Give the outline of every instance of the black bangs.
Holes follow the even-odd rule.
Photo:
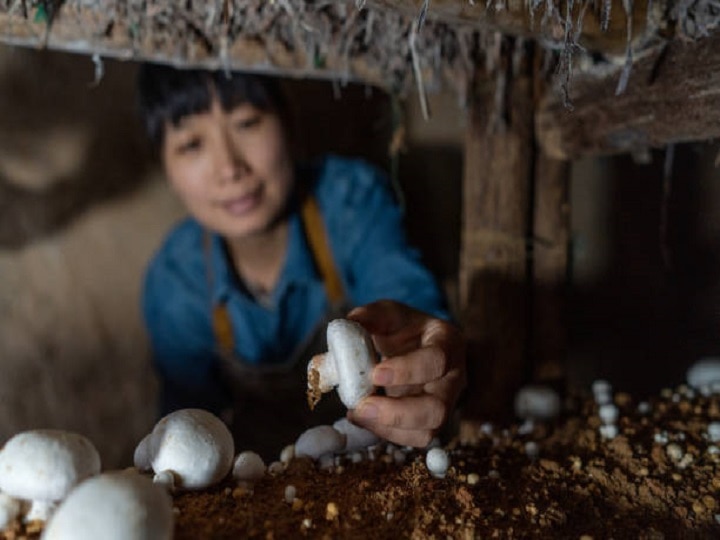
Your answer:
[[[138,78],[139,104],[140,113],[147,133],[154,146],[159,149],[163,142],[166,122],[176,125],[185,117],[194,114],[206,112],[210,109],[213,95],[215,91],[223,108],[227,111],[245,102],[263,110],[276,112],[284,123],[286,119],[286,109],[280,86],[276,79],[254,74],[227,73],[220,71],[190,70],[177,69],[170,66],[146,63],[141,66]]]
[[[277,112],[282,118],[284,115],[284,103],[278,82],[275,78],[252,74],[230,74],[230,76],[223,72],[212,72],[212,79],[213,85],[219,96],[221,105],[226,112],[243,103],[248,103],[261,110]]]

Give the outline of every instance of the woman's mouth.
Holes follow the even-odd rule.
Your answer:
[[[250,193],[221,202],[221,206],[229,213],[234,216],[242,216],[252,211],[259,205],[261,198],[260,188]]]

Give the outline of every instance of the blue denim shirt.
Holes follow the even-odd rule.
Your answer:
[[[208,279],[204,228],[193,219],[185,219],[172,230],[149,264],[143,290],[143,313],[153,349],[155,366],[160,377],[162,414],[182,407],[202,407],[217,413],[230,403],[230,395],[220,373],[211,318],[211,305],[224,302],[232,322],[236,355],[251,365],[283,364],[325,317],[331,307],[304,234],[299,212],[290,215],[289,243],[285,263],[269,304],[259,304],[239,281],[230,263],[222,238],[212,233],[209,252],[213,271],[212,285]],[[350,306],[362,305],[380,299],[394,299],[443,318],[449,318],[444,299],[434,278],[421,262],[418,252],[409,246],[404,235],[402,216],[386,177],[375,168],[362,161],[329,156],[310,170],[312,191],[321,210],[334,260],[339,270]]]

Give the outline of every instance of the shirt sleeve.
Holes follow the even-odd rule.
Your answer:
[[[219,360],[215,350],[207,300],[182,279],[182,275],[167,261],[155,260],[150,267],[146,276],[143,294],[143,313],[152,348],[154,365],[160,379],[160,407],[162,415],[178,409],[192,407],[202,408],[218,414],[230,404],[230,393],[222,383]]]
[[[445,299],[434,276],[423,263],[419,251],[407,243],[402,213],[396,201],[387,177],[379,170],[361,161],[354,161],[350,178],[345,181],[352,183],[341,188],[342,196],[339,232],[343,242],[336,242],[334,248],[339,250],[348,270],[346,276],[353,303],[360,305],[381,299],[390,299],[399,301],[443,319],[450,319]]]

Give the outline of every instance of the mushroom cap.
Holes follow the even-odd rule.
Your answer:
[[[244,451],[238,455],[234,462],[232,475],[236,480],[253,482],[260,479],[264,476],[266,469],[265,463],[259,455],[252,451]]]
[[[443,448],[437,447],[429,449],[426,455],[426,465],[429,471],[433,476],[441,478],[445,476],[450,464],[450,458],[447,452]]]
[[[345,319],[335,319],[328,324],[326,336],[327,336],[328,351],[334,360],[338,383],[338,393],[341,400],[349,409],[353,409],[361,399],[373,393],[374,389],[371,378],[372,370],[376,362],[375,351],[371,338],[362,326],[356,322]]]
[[[12,437],[0,452],[0,490],[13,497],[37,501],[58,501],[64,498],[73,487],[88,477],[99,474],[101,467],[101,461],[98,452],[92,442],[80,434],[59,430],[46,429],[22,432]]]
[[[560,408],[560,399],[558,394],[550,387],[541,385],[527,385],[519,390],[516,395],[514,404],[516,416],[524,419],[547,420],[554,418],[559,414]]]
[[[705,357],[696,362],[687,370],[686,379],[688,385],[696,388],[700,388],[704,386],[710,386],[714,383],[720,382],[720,358],[716,357]]]
[[[134,472],[124,471],[102,474],[84,481],[67,496],[50,519],[42,535],[42,540],[96,540],[100,538],[104,540],[168,540],[172,538],[173,526],[172,500],[163,488],[153,484],[150,479]]]
[[[332,427],[339,432],[346,436],[346,441],[344,450],[350,452],[357,450],[361,450],[374,445],[378,444],[381,440],[375,433],[353,423],[348,419],[343,417],[336,421]]]
[[[295,444],[295,455],[299,457],[310,457],[316,460],[322,455],[342,451],[345,445],[346,440],[346,436],[329,425],[321,425],[310,428],[301,434]]]
[[[202,489],[219,481],[227,475],[232,467],[234,454],[234,444],[232,436],[228,428],[218,417],[207,411],[199,409],[183,409],[173,412],[162,418],[153,429],[149,443],[152,469],[157,473],[168,470],[174,473],[179,482],[177,488],[190,489]]]
[[[152,467],[152,459],[150,445],[152,438],[152,432],[145,436],[137,446],[134,452],[133,459],[134,466],[141,471],[149,471]]]

